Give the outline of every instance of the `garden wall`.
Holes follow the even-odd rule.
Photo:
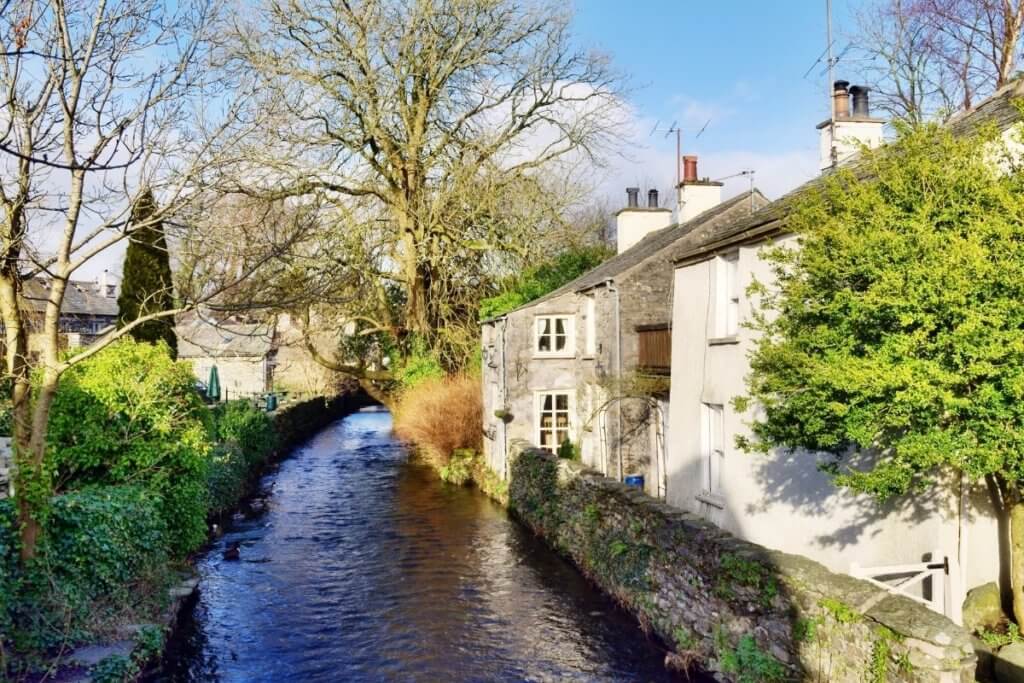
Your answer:
[[[333,397],[317,397],[298,403],[283,406],[273,413],[273,423],[278,435],[278,454],[282,457],[288,455],[291,449],[325,427],[332,422],[352,412],[373,404],[371,399],[356,385],[342,389],[341,393]]]
[[[678,666],[694,663],[738,681],[806,680],[819,681],[973,681],[976,658],[968,634],[946,618],[905,597],[893,595],[866,582],[833,572],[807,558],[777,552],[736,538],[700,518],[674,508],[587,469],[576,462],[557,459],[542,451],[527,448],[515,457],[510,468],[510,507],[516,515],[593,579],[677,651],[667,659]]]

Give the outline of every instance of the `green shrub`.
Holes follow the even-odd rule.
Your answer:
[[[771,683],[785,680],[786,674],[785,669],[781,663],[772,656],[760,649],[752,636],[748,634],[741,637],[735,648],[721,647],[719,654],[719,662],[722,672],[729,674],[739,683]]]
[[[476,455],[475,451],[468,449],[458,449],[453,452],[446,465],[442,466],[439,471],[440,478],[445,482],[461,486],[467,484],[472,479],[474,462]]]
[[[595,267],[611,256],[613,252],[605,245],[572,249],[561,254],[551,261],[528,269],[505,284],[505,291],[495,296],[484,299],[480,304],[479,315],[480,319],[487,319],[502,315],[559,288]]]
[[[206,472],[210,441],[208,412],[194,388],[194,379],[189,364],[172,361],[164,344],[152,345],[125,339],[66,371],[55,399],[49,425],[48,438],[59,491],[71,491],[93,485],[137,484],[146,488],[160,502],[172,553],[181,556],[198,547],[206,539]]]
[[[234,444],[218,444],[211,455],[207,477],[208,510],[211,515],[218,515],[232,508],[245,493],[246,484],[251,473],[248,457]]]
[[[169,554],[169,537],[161,499],[142,486],[96,486],[53,498],[37,557],[6,596],[9,604],[8,622],[19,652],[42,652],[57,644],[85,638],[97,628],[103,628],[111,615],[138,606],[148,598],[163,601]],[[0,536],[0,544],[9,547],[14,536],[14,528],[6,528]]]
[[[261,463],[268,457],[277,445],[277,437],[272,420],[265,412],[257,408],[248,400],[236,400],[227,402],[216,408],[214,413],[215,435],[217,442],[236,445],[250,463]]]
[[[0,645],[5,645],[4,641],[12,631],[14,610],[16,605],[20,574],[18,562],[17,528],[14,507],[11,500],[0,500]],[[0,661],[0,675],[4,670],[4,662]]]
[[[441,381],[446,377],[446,373],[438,356],[428,348],[425,342],[418,339],[412,342],[408,353],[394,374],[402,390],[410,390],[427,381]]]

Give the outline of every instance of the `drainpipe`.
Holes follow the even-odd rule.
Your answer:
[[[655,437],[660,436],[660,448],[658,448],[658,454],[660,457],[659,468],[658,497],[664,500],[667,498],[667,474],[666,470],[667,458],[666,452],[668,447],[665,429],[666,420],[666,416],[660,402],[656,398],[651,400],[658,416],[658,433]]]
[[[502,403],[501,409],[508,408],[506,369],[506,332],[508,319],[507,316],[502,318],[500,332],[500,366],[501,388],[500,395]],[[503,418],[501,421],[501,451],[503,455],[503,480],[508,482],[508,458],[507,435],[507,423]]]
[[[961,471],[960,478],[958,528],[957,567],[957,572],[951,591],[951,604],[947,612],[954,622],[960,626],[963,622],[962,607],[967,586],[968,536],[969,527],[968,520],[969,488],[966,475]]]
[[[616,358],[616,379],[621,382],[622,378],[621,320],[620,293],[616,287],[613,280],[609,278],[604,281],[609,292],[615,294],[615,336]],[[622,456],[622,412],[621,401],[616,401],[616,421],[617,425],[616,442],[616,453],[618,464],[618,480],[622,482],[624,478]]]

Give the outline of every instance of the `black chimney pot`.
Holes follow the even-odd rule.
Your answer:
[[[638,208],[638,203],[639,187],[628,187],[626,189],[628,198],[627,205],[628,208]]]
[[[657,189],[650,189],[648,193],[648,208],[658,208],[659,204],[658,199],[659,194]]]
[[[864,86],[852,86],[849,90],[852,96],[853,108],[853,115],[860,117],[870,117],[869,95],[870,89]]]

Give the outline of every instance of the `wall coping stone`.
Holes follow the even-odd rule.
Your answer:
[[[576,563],[579,567],[670,644],[681,630],[699,635],[703,641],[689,644],[713,668],[721,662],[720,647],[733,647],[746,635],[753,636],[759,647],[790,668],[790,674],[840,681],[862,680],[875,653],[881,651],[888,660],[885,680],[928,681],[973,680],[976,658],[970,635],[952,621],[905,596],[895,595],[866,581],[832,571],[810,558],[778,551],[735,537],[700,516],[671,506],[573,461],[559,459],[543,450],[520,447],[510,454],[510,506],[513,513]],[[798,642],[799,621],[814,621],[821,631],[814,642]],[[554,475],[555,491],[542,479]],[[828,671],[821,670],[821,661],[828,659]]]

